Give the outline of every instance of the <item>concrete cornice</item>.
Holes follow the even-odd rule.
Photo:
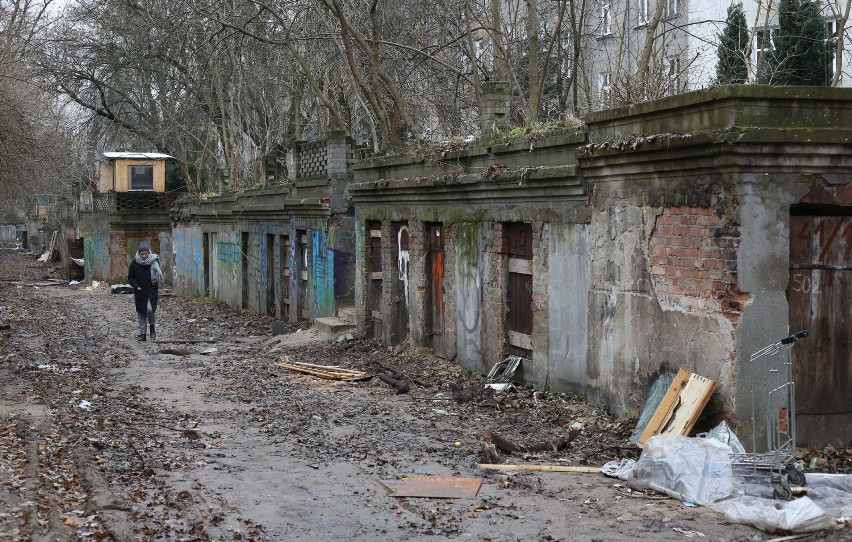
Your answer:
[[[471,205],[516,202],[586,201],[586,187],[576,174],[576,167],[571,165],[556,167],[530,167],[513,169],[494,167],[482,174],[454,175],[438,175],[425,177],[379,180],[351,185],[348,190],[355,205],[381,205],[398,204],[413,205],[424,204],[428,205],[462,203]]]

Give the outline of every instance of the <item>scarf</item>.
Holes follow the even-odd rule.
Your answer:
[[[158,257],[155,253],[149,252],[148,258],[143,259],[137,250],[135,257],[136,264],[151,268],[151,275],[152,283],[156,285],[162,283],[163,279],[163,275],[159,264]]]

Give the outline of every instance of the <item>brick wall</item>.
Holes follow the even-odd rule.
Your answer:
[[[649,244],[652,281],[661,305],[665,308],[679,308],[691,313],[720,314],[731,320],[734,325],[738,324],[744,307],[750,296],[739,291],[737,280],[737,253],[740,240],[738,226],[726,224],[723,219],[715,215],[712,208],[692,207],[672,207],[664,209],[662,214],[658,216]]]

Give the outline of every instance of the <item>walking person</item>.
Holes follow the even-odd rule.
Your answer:
[[[128,281],[134,290],[135,304],[139,325],[139,332],[138,341],[146,341],[146,323],[150,330],[150,336],[152,340],[156,340],[155,319],[158,297],[158,285],[164,280],[159,263],[158,256],[152,252],[149,244],[143,241],[139,245],[133,261],[129,264]]]

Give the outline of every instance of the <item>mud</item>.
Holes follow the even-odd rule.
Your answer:
[[[501,459],[508,462],[598,466],[611,459],[639,454],[627,441],[634,422],[616,419],[574,397],[521,387],[500,396],[483,389],[482,378],[420,350],[393,349],[366,340],[338,341],[298,324],[279,340],[270,337],[270,318],[238,312],[211,300],[178,298],[165,292],[160,301],[158,342],[136,342],[132,295],[111,294],[108,288],[28,285],[49,275],[49,268],[13,251],[2,251],[0,299],[8,329],[0,332],[0,540],[255,540],[409,540],[452,539],[485,541],[544,540],[705,540],[758,541],[774,537],[745,526],[724,524],[720,515],[655,494],[629,491],[621,482],[598,474],[485,472],[478,469],[481,433],[491,430],[516,441],[532,442],[565,436],[572,425],[582,424],[583,432],[567,450]],[[399,396],[378,378],[354,383],[322,380],[275,366],[285,358],[290,360],[379,372],[386,366],[426,384]],[[391,491],[398,479],[410,475],[484,478],[476,499],[394,498]]]

